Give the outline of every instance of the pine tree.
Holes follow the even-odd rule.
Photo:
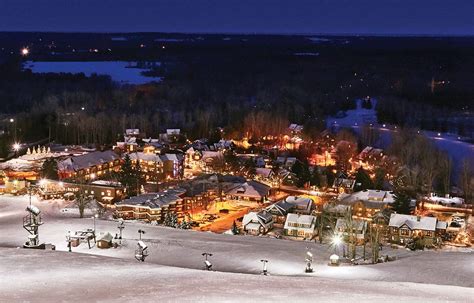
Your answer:
[[[378,190],[382,190],[384,188],[385,178],[385,171],[381,168],[377,168],[375,172],[374,184],[374,188]]]
[[[42,178],[44,178],[52,180],[57,180],[59,179],[58,172],[58,167],[57,162],[54,158],[49,158],[44,161],[44,162],[41,169],[41,174]]]
[[[234,220],[231,231],[233,231],[231,232],[235,235],[239,234],[239,230],[235,221],[236,220]]]
[[[355,190],[357,191],[364,190],[372,188],[374,186],[370,177],[367,173],[363,168],[359,168],[356,175],[356,183]]]
[[[411,199],[409,195],[404,191],[400,190],[397,190],[394,195],[394,201],[392,204],[392,208],[396,213],[403,214],[409,214],[411,213],[411,209],[410,205]]]

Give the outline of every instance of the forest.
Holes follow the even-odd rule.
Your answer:
[[[161,61],[161,66],[152,72],[164,77],[162,82],[134,86],[118,85],[107,76],[95,75],[89,78],[81,74],[36,74],[22,68],[23,56],[0,54],[0,112],[4,134],[0,140],[0,156],[5,156],[13,141],[29,142],[44,139],[64,144],[87,144],[102,147],[109,146],[120,140],[125,128],[139,128],[150,137],[154,137],[167,128],[181,128],[189,139],[209,137],[218,126],[224,128],[224,136],[231,138],[257,138],[261,136],[279,134],[291,123],[304,124],[305,135],[314,139],[325,127],[325,118],[355,107],[355,98],[373,96],[378,99],[377,108],[379,122],[439,131],[450,131],[473,139],[474,125],[471,105],[474,98],[474,87],[469,83],[474,76],[474,38],[431,38],[407,38],[345,37],[334,39],[334,43],[317,44],[303,37],[285,36],[253,36],[235,37],[240,42],[228,43],[216,35],[205,36],[204,41],[167,45],[165,53],[158,42],[139,52],[135,48],[137,42],[153,44],[149,33],[130,37],[135,42],[123,45],[108,54],[99,53],[100,57],[91,57],[81,54],[79,60],[112,60]],[[78,60],[69,53],[62,49],[75,42],[87,46],[99,41],[102,48],[112,47],[103,36],[82,36],[50,34],[56,49],[53,56],[51,49],[36,43],[28,60]],[[17,35],[15,41],[9,42],[7,33],[1,33],[0,40],[15,46],[25,45],[38,34]],[[42,33],[44,43],[48,42],[48,34]],[[202,41],[190,34],[190,41]],[[8,123],[12,116],[16,123]],[[458,47],[461,43],[464,47],[461,52]]]

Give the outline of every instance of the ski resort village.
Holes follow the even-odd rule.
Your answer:
[[[249,296],[248,302],[299,299],[311,301],[414,301],[449,301],[472,302],[474,295],[474,258],[472,245],[474,240],[474,178],[472,146],[455,137],[453,144],[463,145],[471,152],[456,160],[437,146],[437,141],[449,139],[377,124],[372,121],[355,121],[346,117],[328,122],[328,129],[309,140],[302,125],[289,124],[279,134],[263,132],[267,129],[256,122],[252,137],[234,138],[223,128],[217,128],[210,137],[192,140],[179,129],[167,129],[159,134],[147,134],[138,129],[125,129],[114,146],[64,145],[52,142],[34,143],[15,143],[9,157],[0,164],[0,302],[26,301],[113,300],[127,301],[154,300],[225,301]],[[371,147],[389,135],[391,143],[386,149]],[[359,101],[360,106],[370,108],[371,99]],[[284,295],[275,291],[284,285],[289,288]],[[73,276],[81,276],[81,283],[74,280]],[[24,283],[12,285],[21,278]]]

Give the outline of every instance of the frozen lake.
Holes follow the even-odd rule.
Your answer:
[[[33,73],[71,73],[75,74],[82,73],[88,77],[94,74],[101,75],[109,75],[112,79],[114,81],[121,84],[127,84],[136,85],[143,84],[155,81],[161,81],[161,77],[148,77],[143,75],[142,72],[150,69],[137,67],[137,62],[119,61],[59,61],[55,62],[43,61],[27,61],[24,65],[24,69],[31,69]],[[155,66],[161,63],[154,62]]]

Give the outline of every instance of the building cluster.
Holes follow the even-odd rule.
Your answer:
[[[3,192],[16,194],[26,190],[29,183],[37,182],[39,195],[44,199],[61,197],[72,200],[79,192],[93,198],[114,211],[114,217],[129,220],[136,220],[165,225],[171,218],[178,223],[189,222],[199,228],[221,217],[223,221],[230,212],[240,212],[241,216],[233,219],[243,234],[264,235],[310,240],[330,234],[353,239],[358,243],[366,243],[373,227],[380,228],[383,240],[389,243],[405,245],[417,240],[423,246],[439,245],[443,239],[454,238],[465,230],[464,216],[460,215],[445,218],[420,212],[415,201],[411,204],[412,215],[396,214],[392,207],[396,199],[395,194],[389,190],[366,188],[356,174],[362,170],[373,180],[377,168],[387,173],[383,176],[385,183],[378,188],[390,189],[389,182],[398,170],[397,160],[380,149],[367,146],[359,154],[354,143],[340,139],[325,130],[316,141],[303,140],[303,126],[293,123],[282,136],[267,136],[260,141],[252,143],[255,148],[251,153],[241,147],[246,144],[241,140],[214,140],[202,139],[191,142],[177,129],[170,129],[154,138],[148,137],[138,129],[126,129],[122,140],[111,149],[104,151],[79,147],[50,146],[29,148],[25,154],[0,164],[0,170],[3,175]],[[140,173],[145,185],[141,187],[137,180],[137,196],[131,196],[117,178],[127,161]],[[463,199],[431,196],[426,198],[427,203],[446,206],[463,205]],[[57,180],[42,180],[44,165],[48,159],[54,159],[57,166]],[[295,150],[309,148],[303,159]],[[297,180],[307,178],[303,185]]]

